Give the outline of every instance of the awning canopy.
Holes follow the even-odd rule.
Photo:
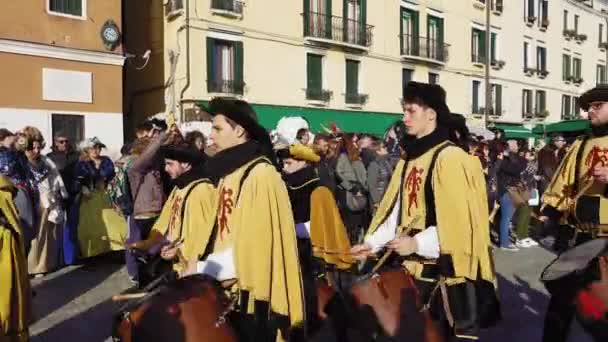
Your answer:
[[[569,120],[543,125],[537,125],[533,130],[534,133],[542,135],[553,133],[578,132],[584,132],[589,131],[591,127],[589,121],[584,119],[577,120]]]
[[[329,128],[332,121],[344,132],[351,133],[367,133],[381,137],[390,126],[402,118],[402,114],[396,113],[386,113],[362,111],[354,111],[288,106],[284,106],[257,104],[251,104],[257,114],[260,124],[269,130],[275,129],[279,120],[284,117],[303,117],[308,121],[310,129],[314,133],[325,132],[322,126]],[[207,104],[206,100],[205,102],[200,102],[203,106]]]
[[[518,124],[502,124],[498,123],[494,125],[494,129],[499,129],[505,132],[505,138],[519,139],[538,138],[541,136],[534,133],[533,130],[527,128],[522,125]]]

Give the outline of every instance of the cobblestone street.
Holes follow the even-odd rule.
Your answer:
[[[122,291],[130,286],[125,269],[122,265],[104,260],[89,265],[69,267],[43,278],[33,279],[33,286],[38,296],[33,300],[38,321],[31,328],[32,342],[82,342],[110,341],[112,318],[118,306],[110,301],[111,296]],[[504,318],[500,325],[483,333],[482,341],[502,342],[513,341],[540,341],[542,333],[543,317],[548,298],[546,292],[538,280],[539,274],[552,258],[552,254],[541,248],[537,247],[514,252],[496,251],[496,261],[499,274],[500,293]],[[576,325],[568,342],[592,342]]]

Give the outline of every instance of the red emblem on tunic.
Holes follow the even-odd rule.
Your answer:
[[[223,235],[224,231],[230,232],[228,225],[228,217],[232,212],[234,203],[231,197],[233,194],[233,190],[231,189],[222,188],[221,192],[220,205],[220,213],[218,222],[220,234],[219,233],[220,239]]]
[[[608,165],[608,148],[601,148],[597,146],[594,146],[589,153],[585,159],[585,163],[588,168],[587,177],[590,178],[592,174],[593,170],[596,166],[604,166]]]
[[[181,208],[183,200],[183,198],[179,197],[177,197],[173,204],[171,208],[171,214],[169,222],[168,230],[169,232],[169,236],[171,236],[176,225],[177,219],[181,214]]]
[[[412,215],[411,214],[411,209],[414,204],[418,209],[418,193],[421,187],[420,186],[422,182],[422,178],[421,177],[424,170],[421,168],[413,167],[412,169],[406,178],[406,188],[408,191],[408,216]]]

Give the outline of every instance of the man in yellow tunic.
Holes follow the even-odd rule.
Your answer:
[[[0,175],[0,342],[20,342],[29,340],[28,329],[32,319],[31,310],[31,293],[28,275],[26,257],[24,251],[23,233],[19,224],[19,219],[12,197],[17,194],[17,189],[6,176]]]
[[[608,165],[608,86],[601,85],[584,93],[580,99],[582,109],[587,111],[592,129],[592,133],[576,139],[568,152],[543,195],[543,207],[541,221],[568,223],[560,226],[556,242],[558,246],[567,247],[582,243],[599,235],[608,235],[608,190],[606,173]],[[576,289],[566,286],[555,286],[559,291],[552,294],[545,318],[543,341],[554,342],[566,341],[575,310],[572,300]]]
[[[403,119],[409,135],[416,137],[405,145],[405,158],[399,162],[362,245],[354,246],[352,251],[357,258],[364,259],[384,248],[395,252],[405,258],[404,265],[417,280],[424,302],[429,302],[433,293],[442,293],[440,302],[450,303],[439,310],[439,315],[448,335],[457,340],[477,339],[478,328],[495,322],[486,322],[493,318],[470,304],[483,301],[482,294],[476,290],[481,285],[490,290],[489,300],[496,301],[493,285],[495,276],[490,248],[487,198],[482,168],[480,164],[459,147],[449,142],[449,133],[452,128],[449,109],[445,103],[445,91],[439,86],[410,82],[404,92],[406,96],[403,101]],[[438,286],[442,287],[442,291],[431,291]]]
[[[212,248],[209,256],[196,264],[196,273],[216,272],[218,280],[225,281],[232,279],[236,282],[230,290],[238,295],[239,304],[232,321],[239,331],[240,341],[272,341],[283,338],[287,339],[291,333],[304,327],[304,311],[302,286],[294,222],[287,190],[275,165],[276,161],[269,135],[258,123],[256,114],[249,104],[241,100],[218,98],[211,101],[207,110],[213,117],[211,139],[218,153],[207,162],[206,168],[208,174],[217,186],[218,205],[215,228],[207,244]]]
[[[160,255],[165,259],[174,261],[173,269],[182,275],[186,272],[189,260],[198,260],[205,252],[206,241],[214,223],[216,204],[215,188],[209,179],[205,177],[203,169],[203,160],[200,153],[188,147],[178,146],[167,146],[160,149],[165,161],[165,170],[173,181],[175,186],[164,206],[159,217],[152,228],[149,239],[131,244],[132,248],[143,250],[154,251],[154,247],[164,243]]]

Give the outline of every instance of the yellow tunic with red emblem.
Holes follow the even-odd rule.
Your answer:
[[[12,196],[16,189],[7,177],[0,175],[0,341],[5,342],[29,341],[28,328],[32,320],[31,305],[31,293],[27,267],[27,261],[24,250],[23,233],[19,224],[19,220]]]
[[[478,159],[472,157],[459,147],[443,142],[429,149],[418,157],[399,162],[394,172],[390,183],[367,233],[367,237],[373,234],[388,220],[390,215],[400,206],[400,217],[397,234],[410,227],[410,236],[425,230],[431,226],[436,226],[439,245],[439,258],[435,261],[439,267],[440,275],[444,277],[448,285],[460,283],[468,279],[473,281],[480,278],[494,283],[495,275],[490,247],[487,196],[482,167]],[[423,274],[424,266],[429,260],[423,261],[406,261],[404,265],[419,280],[434,281],[438,279],[429,279]],[[431,179],[427,182],[433,158],[436,157]],[[428,215],[429,209],[434,211],[434,218]],[[425,191],[428,184],[432,188]],[[427,208],[430,204],[435,208]]]
[[[291,326],[301,325],[304,319],[303,294],[294,222],[287,189],[275,167],[262,157],[257,157],[224,177],[218,182],[217,195],[219,199],[217,215],[217,231],[212,252],[217,253],[232,247],[237,281],[236,286],[241,294],[241,307],[247,307],[247,313],[254,313],[254,302],[267,302],[270,311],[288,318]],[[246,304],[242,295],[245,292],[248,293]]]
[[[181,254],[179,262],[174,265],[175,272],[181,273],[187,269],[186,261],[196,261],[204,252],[214,224],[215,212],[217,206],[215,186],[207,179],[199,179],[193,181],[181,188],[177,186],[172,191],[161,212],[152,230],[151,239],[155,236],[163,236],[171,242],[184,241],[179,249]]]
[[[552,209],[562,214],[564,220],[570,219],[571,224],[581,220],[581,223],[591,223],[603,225],[608,225],[608,185],[593,180],[592,171],[597,166],[608,167],[608,136],[595,137],[591,136],[577,139],[569,150],[543,196],[543,203],[546,214],[548,209]],[[604,234],[608,234],[608,229],[604,227]]]

